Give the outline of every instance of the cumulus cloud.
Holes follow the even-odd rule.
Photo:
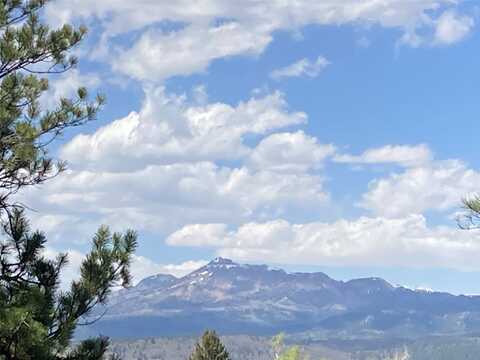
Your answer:
[[[113,0],[95,1],[59,0],[47,7],[46,16],[53,25],[68,21],[97,19],[100,23],[101,32],[99,46],[104,49],[97,54],[103,54],[105,62],[113,58],[114,68],[134,78],[144,80],[162,80],[173,75],[185,75],[205,71],[213,60],[228,56],[261,53],[271,41],[274,33],[281,30],[297,31],[308,25],[379,25],[385,28],[399,29],[404,32],[400,42],[413,46],[419,46],[426,42],[424,33],[436,33],[432,41],[447,44],[461,40],[473,26],[471,18],[454,15],[455,7],[451,0],[419,0],[415,1],[393,0],[378,1],[366,0],[333,0],[313,2],[309,0],[290,2],[265,0],[239,2],[224,0],[207,0],[193,7],[185,0],[172,2],[141,0],[133,2]],[[130,48],[124,48],[117,39],[119,35],[134,31],[140,34]],[[306,62],[288,70],[288,75],[311,66]],[[441,16],[438,10],[446,8]],[[422,36],[418,35],[418,30],[422,31]]]
[[[109,33],[116,34],[140,29],[165,20],[184,23],[208,24],[212,19],[236,19],[241,22],[259,26],[271,30],[288,29],[297,28],[308,24],[333,25],[355,23],[378,24],[385,27],[410,27],[418,23],[423,23],[430,19],[429,12],[443,6],[453,5],[451,0],[419,0],[415,1],[393,0],[378,1],[364,0],[330,0],[319,2],[313,2],[306,0],[291,2],[263,0],[259,1],[233,2],[226,0],[208,0],[192,8],[188,0],[181,0],[173,3],[167,2],[153,2],[149,0],[140,0],[134,3],[128,1],[108,0],[101,1],[87,0],[79,2],[75,0],[60,0],[54,5],[50,5],[47,11],[47,15],[52,22],[57,24],[69,21],[79,17],[84,18],[95,17],[101,20]]]
[[[329,197],[323,188],[323,180],[321,176],[307,173],[291,173],[287,174],[269,171],[254,171],[244,167],[234,168],[221,167],[209,162],[202,163],[149,166],[141,170],[123,173],[79,171],[73,171],[53,180],[41,189],[32,189],[24,194],[29,205],[38,210],[45,216],[75,219],[76,223],[93,226],[91,231],[102,222],[118,226],[122,229],[128,227],[159,232],[168,231],[189,222],[219,221],[238,222],[257,216],[270,218],[299,208],[312,209],[328,201]],[[59,221],[51,227],[61,239],[74,229],[65,226],[71,222]],[[62,227],[66,233],[61,232]]]
[[[462,198],[468,194],[477,191],[480,180],[480,173],[467,167],[464,163],[458,160],[448,160],[444,161],[438,161],[422,166],[409,168],[400,173],[395,173],[385,178],[376,179],[370,183],[368,192],[364,194],[360,205],[376,214],[391,217],[396,217],[414,213],[419,213],[429,210],[447,210],[460,207]]]
[[[308,118],[304,112],[290,112],[284,97],[279,91],[259,98],[253,98],[246,102],[241,102],[235,107],[222,103],[207,104],[203,106],[189,105],[184,96],[166,94],[164,88],[146,89],[146,96],[141,112],[132,112],[126,117],[115,121],[103,127],[91,135],[79,135],[63,147],[61,156],[68,160],[72,168],[85,167],[89,169],[130,170],[150,164],[164,164],[207,160],[234,159],[246,156],[250,150],[244,143],[244,137],[249,134],[264,135],[271,131],[290,126],[304,124]]]
[[[190,26],[185,29],[165,34],[158,30],[150,30],[143,33],[139,40],[129,49],[120,52],[120,56],[113,61],[114,69],[140,80],[155,80],[159,81],[175,75],[187,75],[205,71],[212,60],[240,54],[260,54],[271,40],[271,35],[253,31],[245,26],[232,22],[215,27],[207,28],[194,26]]]
[[[227,224],[190,224],[173,233],[167,238],[166,243],[171,245],[194,246],[217,246],[227,231]]]
[[[461,199],[468,195],[478,191],[478,183],[480,179],[480,173],[470,168],[462,161],[453,159],[447,160],[435,160],[432,152],[428,146],[424,144],[414,146],[402,145],[388,145],[367,150],[360,155],[338,154],[334,156],[334,161],[339,163],[354,164],[395,164],[405,168],[399,172],[394,172],[388,175],[374,179],[369,183],[368,191],[362,195],[359,205],[376,215],[393,218],[400,217],[432,210],[437,211],[448,211],[455,212],[461,205]]]
[[[158,274],[169,274],[178,277],[184,276],[206,264],[208,262],[204,260],[191,260],[183,262],[179,264],[160,264],[155,262],[150,259],[143,256],[134,255],[131,267],[133,281],[133,285],[137,284],[138,282],[147,277]]]
[[[420,26],[420,31],[416,28],[411,28],[404,33],[398,43],[408,45],[412,47],[429,46],[448,46],[461,41],[469,35],[475,26],[475,21],[471,16],[459,14],[455,9],[447,9],[436,18],[428,18],[422,29]],[[425,27],[431,27],[433,31],[425,31]]]
[[[188,223],[217,222],[239,223],[256,218],[267,219],[298,210],[313,211],[329,202],[329,194],[324,188],[324,179],[320,171],[323,163],[334,151],[333,145],[324,145],[300,131],[285,133],[285,128],[306,123],[305,113],[290,111],[282,94],[276,92],[242,102],[235,106],[222,103],[192,103],[184,96],[166,94],[162,87],[147,92],[146,98],[141,110],[100,128],[92,134],[76,136],[61,148],[61,157],[69,162],[70,170],[47,183],[40,189],[30,189],[21,194],[21,200],[39,212],[32,214],[34,223],[41,224],[56,242],[66,238],[71,242],[85,243],[100,223],[112,224],[115,231],[130,227],[162,234],[173,231]]]
[[[270,75],[273,79],[277,80],[281,80],[282,78],[295,77],[300,77],[304,76],[313,78],[318,76],[330,63],[326,58],[320,56],[314,61],[310,60],[306,58],[301,59],[294,63],[285,67],[272,71]]]
[[[476,239],[476,234],[447,227],[428,227],[423,215],[413,214],[402,218],[391,219],[380,217],[376,218],[362,217],[353,221],[341,220],[331,223],[315,222],[303,224],[293,224],[285,220],[278,220],[262,223],[248,223],[233,230],[229,230],[216,224],[213,232],[210,224],[190,225],[168,236],[167,243],[178,246],[209,246],[215,248],[219,255],[233,258],[242,261],[252,261],[280,263],[364,266],[447,267],[461,269],[480,269],[478,258],[480,254],[480,244]]]
[[[449,45],[460,41],[464,39],[472,30],[475,24],[474,20],[469,16],[463,16],[456,13],[455,11],[450,10],[444,12],[438,19],[436,23],[435,36],[434,34],[435,43],[439,45]]]
[[[408,167],[424,164],[429,162],[433,159],[433,155],[428,146],[424,144],[414,146],[404,145],[388,145],[378,148],[369,149],[359,155],[339,154],[335,157],[334,161],[341,163],[356,164],[396,164]]]
[[[281,172],[290,171],[299,172],[306,171],[313,167],[321,167],[325,159],[331,156],[335,153],[335,147],[332,145],[319,144],[316,138],[307,135],[302,131],[298,131],[293,133],[275,133],[263,139],[253,150],[250,154],[247,162],[250,167],[257,169],[269,169]]]

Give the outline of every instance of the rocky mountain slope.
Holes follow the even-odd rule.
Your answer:
[[[395,287],[380,278],[369,278],[352,280],[347,282],[334,280],[323,273],[291,273],[261,265],[249,265],[237,264],[228,259],[218,258],[182,278],[159,274],[145,279],[133,288],[115,293],[105,311],[104,317],[82,334],[100,333],[116,337],[137,337],[183,335],[197,334],[205,328],[214,328],[224,334],[247,334],[268,335],[280,332],[312,332],[318,337],[369,337],[384,336],[409,338],[435,334],[462,334],[480,330],[480,297],[468,296],[455,296],[447,293],[416,291],[401,287]]]

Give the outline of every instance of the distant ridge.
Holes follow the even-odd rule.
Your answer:
[[[229,259],[219,257],[180,279],[171,275],[159,274],[144,279],[131,289],[119,291],[113,295],[103,318],[85,331],[83,335],[98,333],[115,337],[135,337],[185,335],[195,334],[204,329],[213,327],[225,334],[245,334],[268,335],[282,331],[293,332],[309,331],[322,336],[384,336],[413,338],[433,334],[461,334],[480,331],[480,296],[455,296],[447,293],[418,291],[392,285],[381,278],[366,278],[347,281],[338,281],[321,272],[305,273],[290,273],[263,265],[238,264]]]

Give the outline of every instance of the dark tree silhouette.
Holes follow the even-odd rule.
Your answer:
[[[202,337],[196,345],[194,351],[188,360],[230,360],[229,354],[220,340],[215,331],[208,330],[204,333]]]

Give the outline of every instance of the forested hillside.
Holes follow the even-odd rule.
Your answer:
[[[410,342],[405,342],[392,340],[390,344],[371,341],[327,341],[320,343],[308,343],[299,346],[309,355],[311,360],[433,360],[472,360],[477,359],[480,352],[480,337],[432,337]],[[176,337],[174,338],[154,338],[131,341],[114,341],[111,347],[112,352],[118,354],[125,360],[186,360],[194,347],[196,337]],[[229,352],[233,360],[273,360],[272,342],[270,337],[235,336],[226,336],[221,338]],[[295,339],[289,339],[290,344]]]

